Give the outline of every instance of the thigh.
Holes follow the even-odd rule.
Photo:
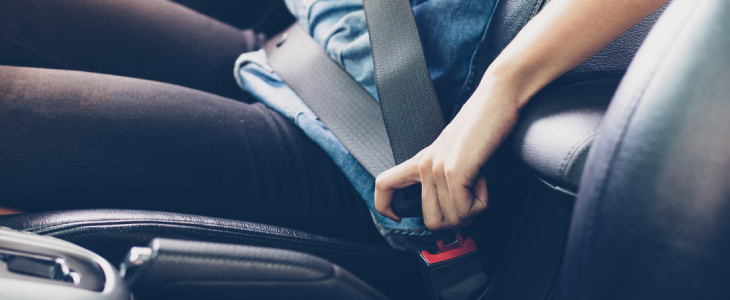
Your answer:
[[[66,69],[120,75],[153,80],[181,85],[228,97],[238,97],[240,90],[237,86],[232,75],[233,63],[240,53],[251,51],[260,47],[264,39],[249,30],[242,31],[191,10],[171,1],[161,0],[0,0],[0,65],[8,65]]]
[[[295,228],[327,235],[380,243],[382,239],[374,227],[368,210],[357,193],[331,159],[298,128],[277,113],[259,104],[247,104],[187,88],[150,81],[82,72],[12,67],[0,67],[0,199],[0,204],[32,211],[41,210],[87,208],[122,208],[172,211],[238,219]]]

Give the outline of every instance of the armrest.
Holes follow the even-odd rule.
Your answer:
[[[238,245],[164,239],[155,239],[145,248],[133,248],[120,269],[133,290],[164,294],[170,294],[198,299],[227,299],[232,298],[265,299],[387,299],[387,298],[345,270],[321,258],[299,252],[279,249]]]
[[[588,151],[596,135],[606,109],[620,81],[620,77],[610,77],[575,84],[539,94],[525,107],[512,137],[512,145],[517,154],[534,172],[542,180],[559,191],[576,195]]]

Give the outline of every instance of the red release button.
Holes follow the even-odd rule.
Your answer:
[[[471,237],[467,237],[461,247],[456,248],[446,251],[435,254],[432,254],[425,250],[421,251],[421,255],[425,261],[431,264],[438,263],[452,259],[477,250],[475,244]]]

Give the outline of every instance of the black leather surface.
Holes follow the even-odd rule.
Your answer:
[[[203,241],[259,246],[293,250],[315,255],[328,260],[346,269],[378,290],[395,299],[408,299],[415,296],[421,297],[423,289],[416,255],[381,246],[377,246],[326,237],[290,229],[275,226],[225,219],[174,213],[147,211],[99,209],[93,210],[59,211],[0,216],[0,226],[8,227],[56,237],[73,242],[99,254],[114,264],[119,264],[131,246],[144,246],[156,237],[175,239]]]
[[[665,5],[621,36],[589,60],[554,81],[548,88],[553,89],[589,79],[593,79],[623,74],[649,31],[667,6]],[[488,43],[483,43],[477,60],[476,75],[475,80],[480,80],[484,72],[492,62],[512,40],[527,22],[539,12],[549,1],[541,0],[508,0],[499,2],[496,7],[485,38]],[[461,101],[467,100],[462,97]]]
[[[589,154],[572,220],[563,273],[563,299],[730,299],[730,148],[730,17],[730,2],[725,0],[675,0],[652,31],[627,72],[606,114],[598,136]]]
[[[130,286],[136,291],[152,291],[156,293],[173,294],[179,299],[197,299],[201,297],[209,299],[383,299],[387,298],[343,269],[323,259],[299,252],[287,250],[239,245],[163,239],[156,239],[148,246],[153,249],[152,258]]]
[[[587,81],[537,95],[523,110],[518,124],[512,136],[512,145],[518,155],[538,176],[553,186],[572,193],[576,192],[589,148],[596,135],[604,113],[619,82],[621,77],[609,77],[601,79]]]
[[[555,92],[550,94],[539,94],[537,98],[550,98],[530,100],[542,102],[531,109],[527,108],[518,125],[513,141],[524,144],[514,146],[518,154],[539,177],[553,186],[571,193],[576,193],[583,164],[590,146],[590,137],[586,137],[594,132],[601,115],[600,109],[613,94],[614,90],[609,89],[610,83],[594,85],[590,83],[576,87],[568,87],[580,83],[592,80],[610,80],[623,74],[649,31],[667,6],[665,5],[610,44],[597,54],[584,63],[560,77],[543,90]],[[511,0],[498,3],[487,33],[486,41],[480,50],[477,65],[476,80],[480,80],[485,70],[517,34],[521,29],[549,1],[539,0]],[[584,89],[591,86],[597,87],[594,93]],[[469,98],[461,97],[461,103]],[[543,136],[534,135],[539,132]],[[581,141],[576,139],[588,139]]]

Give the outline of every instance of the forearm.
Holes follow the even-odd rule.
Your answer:
[[[487,180],[480,174],[480,169],[515,126],[521,108],[536,93],[551,81],[589,58],[663,4],[667,0],[553,0],[543,11],[530,22],[525,27],[492,64],[485,74],[476,91],[433,144],[420,152],[413,158],[381,174],[376,180],[375,205],[380,213],[395,220],[400,220],[393,212],[390,205],[394,191],[418,182],[422,183],[422,197],[424,221],[428,228],[436,230],[462,227],[468,225],[474,217],[488,206]]]
[[[512,101],[517,109],[521,108],[531,97],[551,81],[585,61],[640,21],[664,4],[668,0],[553,0],[534,18],[530,21],[496,59],[487,71],[474,97],[486,99],[496,86],[509,87],[509,91],[502,92],[512,94],[505,100]]]

